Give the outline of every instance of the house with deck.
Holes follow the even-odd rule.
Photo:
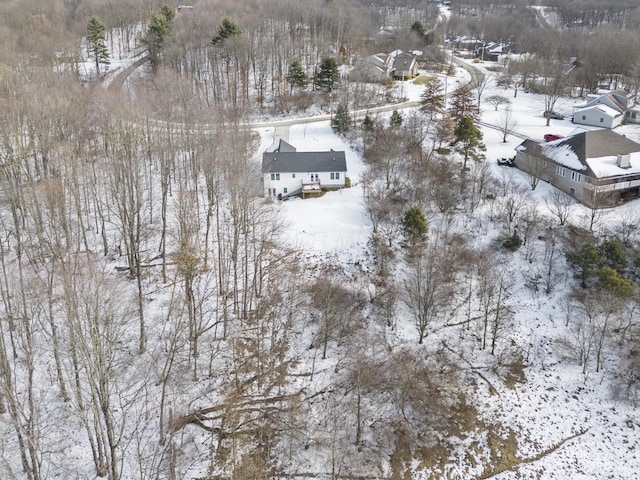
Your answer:
[[[607,129],[584,131],[550,142],[538,142],[531,140],[526,140],[516,148],[515,166],[522,170],[547,182],[570,195],[585,205],[595,207],[611,207],[640,197],[640,144]]]
[[[283,199],[293,195],[300,195],[304,198],[318,195],[327,190],[336,190],[345,187],[347,172],[345,152],[335,150],[316,152],[299,152],[295,147],[283,140],[279,140],[263,153],[262,170],[265,196],[272,198]]]

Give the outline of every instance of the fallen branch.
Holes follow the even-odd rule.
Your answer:
[[[475,480],[487,480],[496,476],[497,475],[506,471],[513,471],[523,465],[534,463],[556,451],[566,443],[588,432],[589,428],[566,438],[535,456],[523,460],[516,464],[486,473],[485,473]]]

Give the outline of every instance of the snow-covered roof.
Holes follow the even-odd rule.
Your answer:
[[[542,151],[545,156],[558,164],[577,171],[586,170],[587,166],[583,165],[578,156],[573,150],[570,145],[560,144],[564,139],[559,139],[548,143],[542,146]]]
[[[607,129],[584,132],[544,144],[540,146],[541,153],[555,163],[577,171],[583,171],[590,170],[595,178],[602,178],[625,175],[634,175],[640,173],[640,144]],[[619,168],[617,164],[619,155],[630,155],[630,168]]]
[[[583,108],[579,108],[574,111],[574,114],[578,114],[587,111],[596,110],[606,115],[614,118],[622,114],[622,113],[615,109],[603,104],[598,104],[596,105],[588,106]]]
[[[640,174],[640,152],[634,152],[630,154],[630,167],[622,169],[618,165],[618,155],[612,155],[594,158],[590,158],[586,160],[589,167],[596,177],[599,178],[611,177],[623,175]]]

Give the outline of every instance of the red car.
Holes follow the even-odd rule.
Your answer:
[[[548,142],[561,139],[562,138],[564,138],[564,136],[556,134],[545,134],[544,136],[544,140]]]

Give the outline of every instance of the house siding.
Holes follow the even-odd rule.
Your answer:
[[[596,108],[592,108],[577,112],[574,113],[573,122],[577,124],[581,124],[612,129],[620,125],[625,116],[621,114],[615,117],[612,117],[604,113]]]
[[[591,181],[591,177],[587,176],[584,171],[578,171],[562,166],[543,158],[531,155],[523,151],[519,151],[516,155],[515,164],[517,168],[530,174],[537,174],[538,178],[552,185],[580,201],[584,203],[588,199],[589,195],[585,195],[585,185]],[[572,180],[572,172],[580,176],[580,181]],[[560,175],[557,170],[557,166],[564,169],[564,176]]]
[[[339,172],[299,172],[279,173],[280,180],[272,180],[270,172],[263,175],[264,183],[264,195],[274,197],[281,195],[283,197],[295,195],[301,191],[303,183],[311,183],[315,182],[315,176],[312,180],[312,175],[318,175],[318,180],[323,190],[330,189],[337,189],[345,187],[346,171]],[[339,179],[331,179],[331,173],[339,175]]]

